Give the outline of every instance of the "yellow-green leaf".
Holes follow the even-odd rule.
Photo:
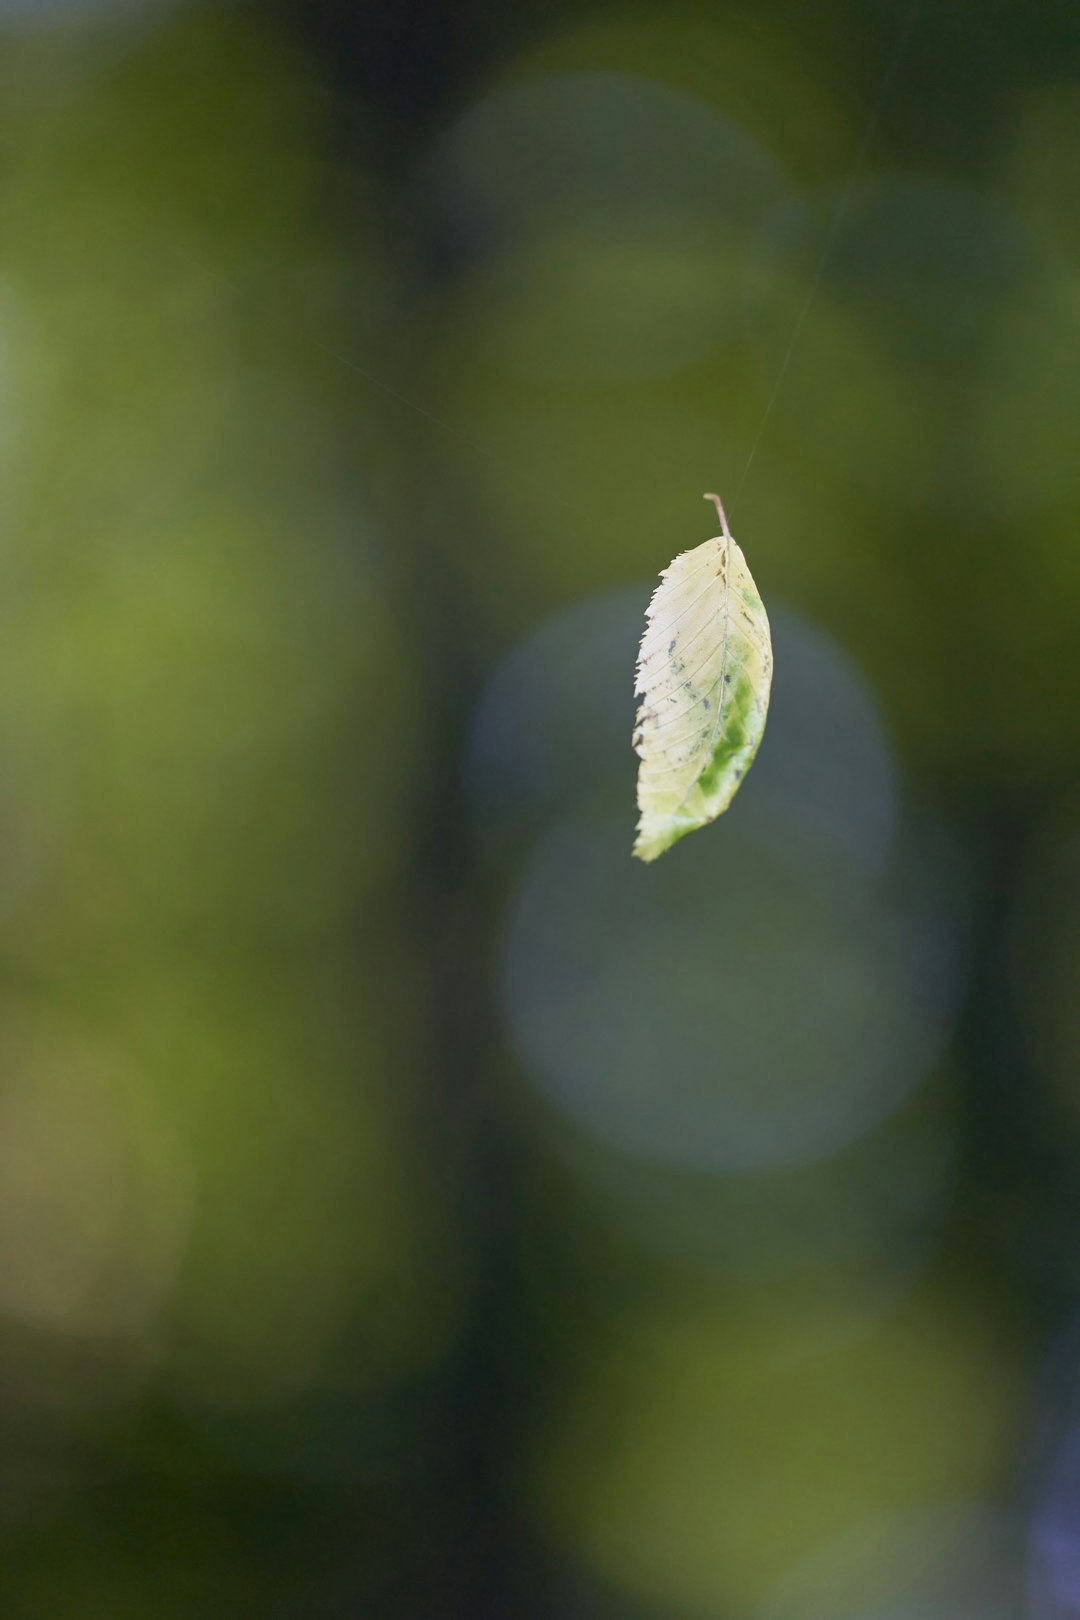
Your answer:
[[[640,817],[634,855],[651,862],[683,836],[709,822],[726,810],[757,751],[766,721],[772,670],[771,636],[766,612],[740,547],[731,536],[719,497],[710,494],[719,514],[723,534],[679,555],[663,573],[647,610],[647,624],[639,650],[636,691],[642,695],[633,741],[640,760],[637,799]]]

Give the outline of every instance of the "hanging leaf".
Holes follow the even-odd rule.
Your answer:
[[[759,746],[766,720],[772,671],[771,639],[767,614],[740,548],[731,535],[719,497],[708,495],[716,503],[723,534],[679,555],[663,573],[647,610],[647,624],[639,651],[636,689],[642,696],[633,741],[640,760],[637,796],[640,817],[634,854],[646,862],[654,859],[688,833],[715,819],[728,807]]]

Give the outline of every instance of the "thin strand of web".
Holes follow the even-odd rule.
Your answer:
[[[801,307],[795,321],[790,339],[735,493],[738,500],[764,435],[827,263],[834,250],[860,171],[876,133],[897,71],[923,0],[911,0],[861,140],[844,193],[836,210]],[[389,385],[383,378],[351,357],[320,343],[316,347],[372,383],[375,387],[493,464],[529,483],[539,492],[540,482],[531,480],[510,462],[439,415],[427,409],[412,398]],[[575,507],[544,484],[545,498],[568,512],[575,512]]]
[[[834,251],[860,174],[879,126],[897,71],[907,47],[922,0],[911,0],[859,144],[844,191],[833,214],[827,234],[794,324],[791,336],[735,493],[733,504],[738,500],[763,438],[800,337],[802,329],[820,285],[826,265]]]

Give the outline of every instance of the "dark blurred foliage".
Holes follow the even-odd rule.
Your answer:
[[[1080,19],[1074,0],[557,6],[438,0],[202,5],[181,0],[0,0],[0,1416],[0,1616],[39,1620],[1066,1620],[1080,1611]],[[657,571],[710,533],[703,489],[720,489],[773,617],[777,679],[763,752],[729,815],[646,870],[633,862],[632,658]]]

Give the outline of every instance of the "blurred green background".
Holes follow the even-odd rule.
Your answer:
[[[769,0],[488,6],[477,0],[317,0],[203,5],[175,0],[0,0],[0,1617],[33,1620],[1064,1620],[1080,1615],[1080,22],[1074,1]],[[712,532],[706,489],[720,489],[774,620],[774,707],[758,763],[728,816],[647,869],[633,862],[632,659],[657,571]]]

